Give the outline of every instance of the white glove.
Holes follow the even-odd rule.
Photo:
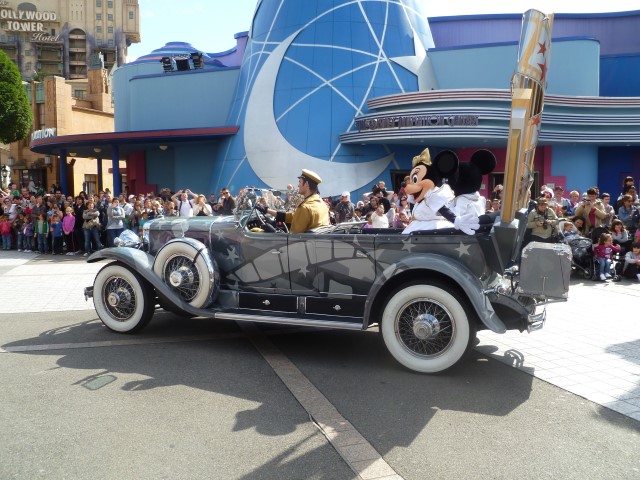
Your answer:
[[[468,235],[474,235],[476,230],[480,227],[479,218],[475,212],[469,212],[456,217],[454,223],[454,227]]]

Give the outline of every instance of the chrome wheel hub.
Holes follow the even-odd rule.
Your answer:
[[[105,306],[110,315],[115,319],[119,321],[124,321],[128,320],[134,315],[137,306],[136,301],[136,295],[132,286],[126,279],[118,276],[112,276],[105,283],[101,295]]]
[[[130,292],[123,287],[119,287],[114,291],[110,292],[107,297],[107,301],[111,307],[116,307],[123,304],[130,303],[132,298]]]
[[[413,326],[413,331],[415,336],[419,339],[424,341],[429,339],[437,335],[440,331],[440,324],[436,317],[428,313],[424,313],[417,316],[414,321]]]
[[[185,266],[181,266],[176,270],[172,272],[169,276],[169,281],[171,285],[175,288],[183,287],[184,286],[193,284],[195,277],[194,273],[189,267]]]
[[[197,296],[201,288],[200,272],[196,263],[190,258],[182,254],[177,254],[167,259],[164,265],[164,272],[163,277],[166,284],[175,289],[183,300],[190,302]]]
[[[395,321],[395,328],[396,338],[408,352],[417,357],[424,359],[433,358],[444,354],[450,347],[454,337],[456,329],[452,316],[446,307],[439,302],[428,298],[418,298],[408,302],[398,311]]]

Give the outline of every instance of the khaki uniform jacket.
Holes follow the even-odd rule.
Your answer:
[[[285,222],[291,224],[290,233],[303,233],[319,226],[324,226],[329,225],[329,218],[327,206],[318,194],[312,194],[301,203],[293,213],[286,213],[286,217]]]

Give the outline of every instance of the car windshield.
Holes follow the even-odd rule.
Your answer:
[[[280,190],[254,187],[244,187],[240,192],[237,198],[236,209],[234,213],[236,221],[243,225],[247,220],[257,203],[264,203],[269,209],[287,211],[295,205],[294,199],[298,192],[284,189]]]

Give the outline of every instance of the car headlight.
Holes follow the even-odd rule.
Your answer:
[[[117,247],[123,246],[124,247],[131,246],[135,246],[140,243],[140,239],[136,233],[128,229],[123,231],[123,233],[114,240],[114,245]]]

